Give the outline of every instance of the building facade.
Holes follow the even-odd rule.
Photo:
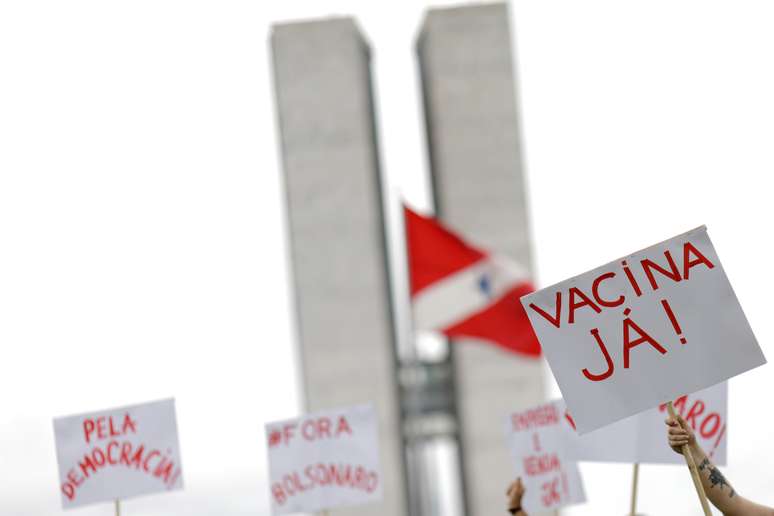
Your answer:
[[[428,151],[437,217],[483,248],[509,256],[530,270],[532,263],[514,65],[508,7],[504,2],[429,10],[416,43],[422,82]],[[523,359],[483,342],[461,341],[451,343],[455,373],[457,410],[461,427],[461,452],[469,515],[499,514],[503,509],[503,489],[514,470],[504,439],[504,419],[510,412],[539,403],[545,396],[543,361]]]
[[[298,346],[306,410],[312,411],[373,401],[378,412],[384,499],[381,504],[331,510],[330,516],[400,516],[406,514],[407,503],[397,383],[393,317],[391,307],[379,162],[372,99],[369,47],[352,18],[335,18],[274,26],[271,38],[276,98],[287,201],[287,221],[291,252]]]

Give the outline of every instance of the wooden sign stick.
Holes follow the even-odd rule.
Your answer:
[[[688,445],[683,445],[681,450],[688,466],[690,472],[705,515],[706,516],[712,516],[708,501],[701,480],[695,461]],[[671,418],[678,420],[671,400],[667,404],[667,409]]]
[[[639,463],[634,463],[633,468],[632,491],[631,497],[630,516],[636,516],[637,495],[638,483],[639,467]]]
[[[120,501],[121,500],[117,499],[115,501],[115,516],[120,516]]]

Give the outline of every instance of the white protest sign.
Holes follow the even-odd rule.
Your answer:
[[[679,397],[673,404],[676,412],[682,416],[693,429],[697,440],[710,458],[718,465],[727,465],[728,414],[727,405],[727,382],[723,383],[690,395]],[[664,404],[657,409],[653,409],[639,416],[641,429],[638,434],[639,462],[648,463],[663,463],[684,464],[684,459],[667,446],[666,427],[664,420],[669,416]]]
[[[380,469],[377,416],[372,405],[357,406],[308,414],[302,418],[266,424],[270,473],[270,488],[273,515],[308,511],[312,512],[336,507],[376,502],[382,499],[382,477]]]
[[[666,464],[684,464],[684,458],[672,450],[667,443],[665,420],[668,416],[665,406],[661,406],[622,420],[581,436],[576,433],[573,427],[574,422],[569,412],[564,412],[563,424],[567,435],[569,454],[576,461]],[[728,436],[727,417],[727,382],[717,385],[690,395],[679,397],[674,403],[674,408],[694,430],[698,443],[716,464],[725,465],[727,461],[726,445]]]
[[[564,412],[564,404],[557,402],[550,402],[528,410],[516,412],[507,417],[505,422],[506,438],[514,463],[517,477],[521,477],[525,490],[522,506],[529,515],[574,504],[585,502],[585,494],[577,464],[569,458],[567,451],[567,438],[561,422]]]
[[[688,392],[698,391],[765,363],[764,358],[704,227],[701,227],[611,263],[521,298],[566,402],[581,434],[652,408]]]
[[[62,503],[65,509],[98,502],[111,501],[146,494],[181,489],[183,484],[177,429],[174,399],[160,401],[53,419],[54,426]]]

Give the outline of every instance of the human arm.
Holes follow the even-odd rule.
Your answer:
[[[521,507],[521,502],[525,490],[520,477],[517,480],[511,483],[509,486],[506,494],[508,498],[508,510],[512,515],[521,516],[527,516],[527,514]]]
[[[682,447],[687,445],[696,464],[706,495],[710,502],[726,516],[774,516],[774,509],[756,504],[737,494],[735,490],[706,454],[697,442],[693,431],[689,424],[679,415],[677,419],[669,418],[665,421],[668,427],[668,441],[673,450],[682,454]]]

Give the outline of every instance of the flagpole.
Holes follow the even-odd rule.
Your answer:
[[[712,516],[707,499],[695,461],[688,445],[681,446],[681,450],[687,464],[693,480],[695,488],[699,497],[702,508],[704,512],[705,516]],[[667,409],[669,414],[672,419],[677,420],[672,401],[667,402]]]
[[[115,516],[120,516],[120,501],[121,500],[117,499],[115,501]]]
[[[639,467],[639,463],[634,463],[633,467],[632,490],[631,495],[631,499],[630,516],[636,516],[637,495],[638,485]]]

